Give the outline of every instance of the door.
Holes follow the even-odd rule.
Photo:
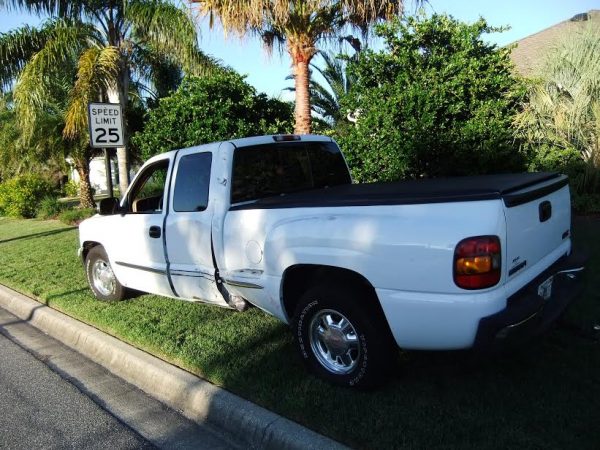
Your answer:
[[[212,256],[211,229],[213,210],[209,200],[209,194],[213,153],[209,151],[198,151],[198,149],[179,150],[175,164],[174,183],[166,223],[166,244],[171,280],[178,296],[186,299],[226,305],[222,296],[217,290],[215,280],[215,269]]]
[[[168,190],[168,182],[170,175],[172,155],[151,163],[145,167],[136,177],[123,204],[126,210],[124,215],[114,217],[115,225],[118,235],[114,241],[109,253],[113,255],[114,269],[118,279],[128,287],[145,292],[168,296],[174,296],[167,275],[167,266],[163,238],[163,225],[165,214],[163,206]]]

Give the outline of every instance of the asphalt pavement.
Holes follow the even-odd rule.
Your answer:
[[[286,450],[341,450],[347,447],[245,399],[80,321],[76,320],[33,299],[0,284],[0,333],[27,351],[128,427],[159,448],[227,449],[234,448],[252,448]]]
[[[0,448],[45,448],[52,447],[132,449],[153,447],[150,443],[109,414],[80,392],[71,384],[63,379],[26,351],[0,335],[0,426]]]
[[[86,358],[4,310],[0,308],[0,448],[15,449],[50,448],[105,449],[185,448],[204,449],[222,449],[239,448],[234,439],[211,427],[203,427],[189,420]]]

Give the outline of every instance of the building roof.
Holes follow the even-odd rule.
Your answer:
[[[519,40],[514,43],[518,46],[511,52],[511,58],[516,67],[517,71],[524,76],[529,76],[534,75],[539,65],[543,62],[544,58],[548,51],[558,44],[561,38],[581,30],[593,23],[593,27],[600,27],[600,10],[595,9],[584,13],[578,14],[566,20]]]

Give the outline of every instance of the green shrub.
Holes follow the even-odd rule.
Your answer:
[[[582,214],[595,214],[600,213],[600,194],[577,194],[576,192],[572,192],[572,204],[573,208],[577,213]]]
[[[580,214],[596,213],[600,212],[600,170],[591,162],[584,161],[579,151],[573,148],[564,148],[543,144],[544,145],[534,146],[529,150],[530,156],[530,160],[529,171],[552,171],[562,173],[568,175],[571,192],[573,209]]]
[[[484,34],[497,31],[481,19],[472,24],[463,23],[448,16],[434,14],[431,18],[413,17],[379,27],[376,33],[385,40],[386,49],[379,51],[366,50],[349,65],[349,73],[354,81],[349,93],[341,100],[342,108],[356,118],[356,124],[341,123],[335,136],[346,156],[357,182],[394,181],[398,179],[478,174],[525,170],[526,161],[513,137],[512,123],[525,88],[513,74],[509,48],[499,48],[485,42]]]
[[[80,222],[87,218],[91,217],[97,213],[96,209],[90,208],[73,208],[75,209],[64,210],[57,218],[62,222],[68,225],[76,225]]]
[[[31,218],[35,216],[40,203],[43,198],[52,195],[54,190],[50,182],[41,176],[33,174],[18,176],[0,184],[0,214],[12,217],[18,217]]]
[[[57,197],[53,196],[47,196],[40,201],[39,206],[37,212],[37,217],[43,219],[48,219],[55,218],[67,207],[62,203],[60,203]]]
[[[63,188],[65,196],[68,197],[77,197],[79,194],[79,185],[75,181],[71,179],[65,184]]]
[[[187,77],[173,94],[160,100],[158,107],[149,113],[143,132],[134,134],[131,142],[139,148],[144,159],[170,150],[223,140],[249,136],[290,132],[293,128],[293,119],[292,108],[290,104],[256,93],[255,89],[245,81],[243,76],[231,71],[221,71],[201,77]]]

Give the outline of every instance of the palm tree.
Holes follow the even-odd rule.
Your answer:
[[[274,43],[285,44],[291,60],[295,84],[296,101],[295,106],[295,132],[300,134],[311,133],[311,114],[309,84],[309,64],[316,53],[318,44],[325,40],[338,39],[345,30],[355,28],[366,34],[369,26],[378,21],[390,19],[399,15],[403,8],[403,0],[334,0],[327,2],[317,0],[191,0],[199,4],[201,13],[209,16],[212,26],[214,17],[218,17],[225,30],[235,32],[241,36],[250,33],[260,36],[268,49],[272,49]]]
[[[537,79],[532,82],[527,103],[523,111],[517,118],[516,124],[520,135],[534,144],[549,145],[565,149],[577,149],[584,159],[597,166],[600,162],[600,32],[591,26],[580,33],[575,33],[566,37],[549,53]]]
[[[44,95],[33,102],[29,102],[22,106],[28,109],[26,113],[17,107],[10,93],[4,95],[2,124],[3,132],[0,138],[0,161],[3,166],[2,175],[13,176],[20,173],[60,168],[65,167],[65,157],[71,157],[80,178],[79,190],[81,206],[87,208],[95,206],[89,179],[89,163],[92,153],[88,139],[83,135],[73,139],[67,139],[63,137],[65,126],[65,114],[70,101],[71,85],[77,70],[76,61],[58,66],[51,76],[44,79]],[[19,89],[18,94],[22,95],[23,91]]]
[[[351,58],[344,55],[337,56],[332,53],[320,51],[317,53],[323,58],[324,66],[322,67],[312,62],[310,66],[311,68],[309,84],[310,99],[312,111],[320,116],[330,125],[335,126],[338,121],[344,117],[341,111],[340,103],[340,99],[349,92],[353,82],[352,77],[347,70],[347,64],[348,60],[358,57],[358,53]],[[317,71],[322,77],[325,83],[318,82],[312,75],[313,71]],[[295,91],[295,87],[289,87],[285,89],[291,92]],[[294,79],[293,74],[285,78],[288,79]]]
[[[0,2],[2,6],[54,18],[38,28],[26,26],[0,36],[0,81],[5,87],[15,83],[15,99],[24,121],[33,121],[43,102],[48,78],[56,75],[62,65],[77,62],[77,72],[73,82],[65,115],[64,138],[75,140],[87,132],[87,102],[101,100],[120,104],[125,112],[131,92],[152,91],[151,84],[165,81],[165,68],[180,68],[189,73],[200,73],[214,63],[199,50],[195,25],[188,12],[167,0],[87,0],[72,2],[49,0],[10,0]],[[117,153],[121,194],[128,188],[128,155],[125,148],[118,148]]]
[[[77,84],[78,62],[75,54],[71,54],[58,65],[48,70],[41,76],[34,70],[35,64],[27,64],[20,75],[14,92],[16,116],[19,120],[20,135],[18,144],[24,156],[28,156],[34,161],[42,161],[45,156],[47,160],[71,158],[79,177],[79,187],[80,207],[91,208],[95,206],[91,184],[89,166],[93,151],[85,132],[71,133],[66,132],[67,113],[71,110],[71,102],[76,98],[73,94],[73,83]],[[60,20],[46,22],[42,31],[56,27],[56,31],[61,28]],[[33,57],[44,57],[44,48]]]

